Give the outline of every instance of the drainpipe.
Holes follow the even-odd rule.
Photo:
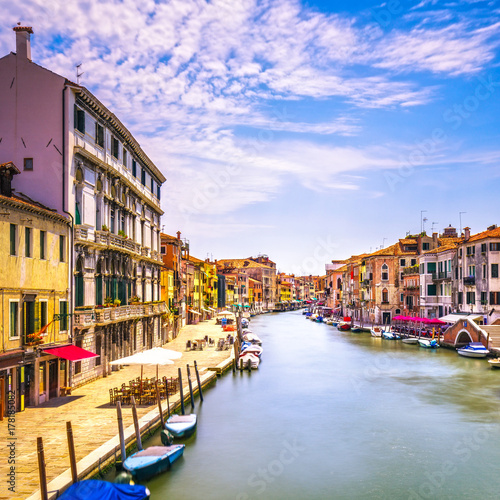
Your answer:
[[[67,86],[65,85],[62,92],[62,211],[71,218],[71,227],[70,236],[71,240],[69,244],[70,253],[69,258],[69,269],[68,273],[69,277],[69,289],[70,298],[69,302],[70,306],[70,311],[74,311],[73,296],[73,272],[74,242],[74,218],[72,214],[66,210],[66,195],[65,191],[66,183],[66,125],[66,101],[65,101]],[[73,314],[70,313],[69,332],[71,343],[74,344],[73,331]],[[69,371],[68,387],[72,387],[72,367],[68,362]]]

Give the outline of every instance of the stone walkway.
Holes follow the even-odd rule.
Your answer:
[[[7,419],[0,423],[4,438],[1,446],[5,451],[2,455],[4,459],[0,461],[0,499],[25,499],[39,489],[38,468],[36,442],[37,437],[42,436],[43,438],[48,483],[69,468],[69,459],[66,434],[66,421],[71,421],[74,435],[77,462],[117,434],[116,407],[109,404],[109,389],[115,387],[134,379],[140,375],[140,366],[128,366],[108,377],[99,379],[73,391],[71,396],[54,399],[36,408],[29,408],[15,415],[16,459],[16,490],[15,494],[8,491],[7,434]],[[207,347],[202,351],[185,351],[186,341],[203,338],[207,335],[215,340],[215,346],[218,339],[227,335],[213,319],[197,324],[184,327],[176,339],[166,345],[170,349],[182,352],[183,356],[172,365],[159,367],[159,377],[177,377],[178,367],[182,368],[183,384],[187,384],[186,364],[190,365],[193,384],[196,388],[196,378],[192,362],[197,361],[200,372],[217,365],[230,356],[231,350],[218,351],[213,347]],[[123,413],[125,428],[133,423],[130,406],[125,406]],[[137,408],[139,419],[155,407],[143,405]],[[144,377],[156,376],[156,367],[144,366]]]

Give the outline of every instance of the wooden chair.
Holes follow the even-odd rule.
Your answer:
[[[116,404],[115,396],[113,391],[114,390],[110,388],[109,391],[110,401],[110,405]]]
[[[186,343],[186,351],[191,350],[192,344],[190,340],[189,339]]]

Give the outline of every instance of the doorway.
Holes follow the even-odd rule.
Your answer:
[[[390,323],[391,317],[391,313],[389,312],[383,312],[382,319],[383,324],[386,325]]]
[[[59,376],[58,369],[58,360],[50,360],[49,363],[49,399],[53,398],[58,397],[58,380]]]

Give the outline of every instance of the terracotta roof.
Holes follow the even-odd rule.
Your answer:
[[[439,254],[447,251],[452,250],[457,248],[457,244],[452,243],[448,245],[443,245],[435,249],[424,252],[423,255],[434,254]]]
[[[60,214],[55,210],[47,207],[29,198],[25,198],[13,193],[11,197],[0,195],[0,200],[13,203],[21,208],[29,209],[33,212],[37,212],[43,215],[49,215],[52,217],[56,217],[65,222],[68,223],[69,219],[64,216]]]
[[[22,31],[26,31],[31,34],[33,34],[34,33],[32,27],[29,27],[17,26],[13,28],[13,31],[18,32]]]
[[[484,231],[480,233],[478,233],[472,236],[466,241],[464,240],[464,244],[471,243],[469,242],[479,241],[483,239],[492,238],[500,238],[500,227],[497,227],[497,228],[489,230]]]
[[[249,259],[222,259],[217,261],[221,268],[227,263],[229,264],[229,267],[234,267],[238,269],[255,268],[260,268],[273,269],[272,267],[264,264],[258,263]]]
[[[188,260],[194,263],[205,263],[205,261],[197,258],[191,255],[189,255],[188,258]]]
[[[413,245],[417,244],[417,240],[415,239],[409,238],[405,238],[403,239],[399,239],[399,242],[402,244],[413,244]]]

